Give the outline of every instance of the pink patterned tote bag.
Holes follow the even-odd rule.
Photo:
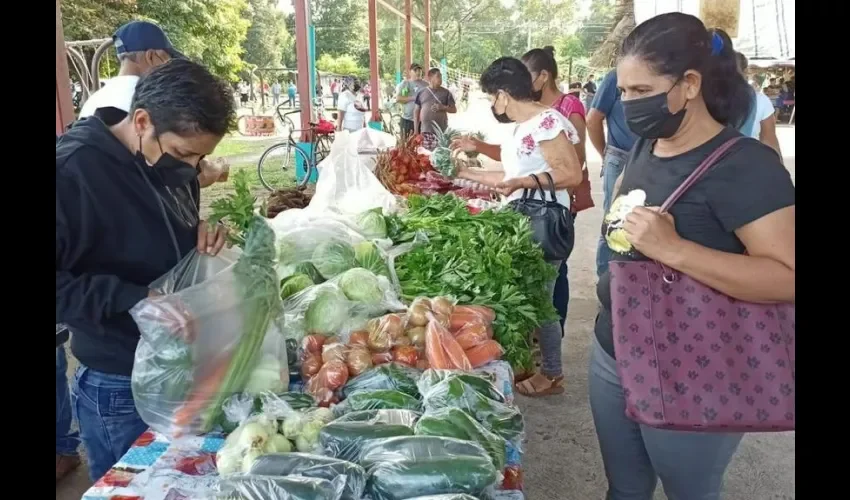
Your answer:
[[[610,261],[610,272],[615,353],[626,400],[626,414],[631,420],[653,427],[692,431],[743,432],[786,431],[795,429],[795,306],[791,304],[756,304],[733,299],[687,276],[653,261]],[[739,138],[734,138],[722,145],[703,162],[661,206],[664,212],[688,189],[702,177]]]

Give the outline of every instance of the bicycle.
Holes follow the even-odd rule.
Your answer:
[[[287,141],[273,145],[266,150],[260,158],[257,168],[258,176],[261,183],[265,188],[271,191],[276,190],[274,186],[283,182],[282,178],[289,169],[297,165],[299,160],[304,166],[305,174],[302,180],[296,184],[296,189],[304,189],[309,181],[316,166],[328,156],[333,138],[333,132],[328,130],[327,125],[321,123],[310,123],[310,133],[312,149],[310,155],[294,140],[294,134],[303,132],[292,127]],[[288,116],[300,112],[296,110],[281,115],[282,121],[291,120]]]
[[[402,116],[389,110],[381,111],[381,116],[383,131],[394,136],[402,131],[401,124]]]
[[[238,117],[237,122],[237,130],[240,135],[245,136],[269,136],[274,135],[275,129],[274,117],[261,114],[256,114],[256,110],[253,105],[249,107],[250,113]]]

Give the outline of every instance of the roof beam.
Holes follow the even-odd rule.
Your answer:
[[[391,12],[400,18],[404,20],[407,16],[401,11],[394,6],[389,3],[385,0],[377,0],[377,3]],[[411,22],[412,26],[424,32],[428,32],[425,24],[414,17],[411,16]]]

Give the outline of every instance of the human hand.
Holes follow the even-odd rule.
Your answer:
[[[468,136],[462,136],[462,137],[455,139],[451,142],[450,149],[455,150],[460,150],[464,152],[473,152],[477,151],[477,145],[476,140]]]
[[[227,228],[220,223],[211,226],[207,221],[201,221],[198,228],[197,250],[200,254],[213,256],[217,255],[224,245],[226,241],[227,233]]]
[[[519,189],[523,188],[521,178],[514,178],[510,179],[504,180],[495,186],[496,191],[505,196],[509,196],[513,193]]]
[[[431,111],[436,113],[437,112],[445,111],[446,107],[438,103],[433,103],[431,106]]]
[[[670,261],[669,256],[677,254],[682,239],[677,233],[673,216],[668,213],[662,213],[659,207],[635,207],[625,218],[623,225],[626,239],[639,252],[649,258],[663,263]]]

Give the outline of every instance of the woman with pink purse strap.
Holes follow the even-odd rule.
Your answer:
[[[795,416],[794,334],[795,266],[795,187],[775,151],[736,130],[748,117],[752,91],[738,71],[731,39],[721,30],[707,30],[700,19],[680,12],[656,16],[636,27],[623,43],[617,68],[617,81],[628,127],[639,136],[601,228],[613,257],[597,288],[601,305],[596,324],[589,379],[590,402],[609,486],[607,500],[651,500],[659,477],[670,500],[712,500],[720,498],[724,473],[745,432],[794,429]]]

